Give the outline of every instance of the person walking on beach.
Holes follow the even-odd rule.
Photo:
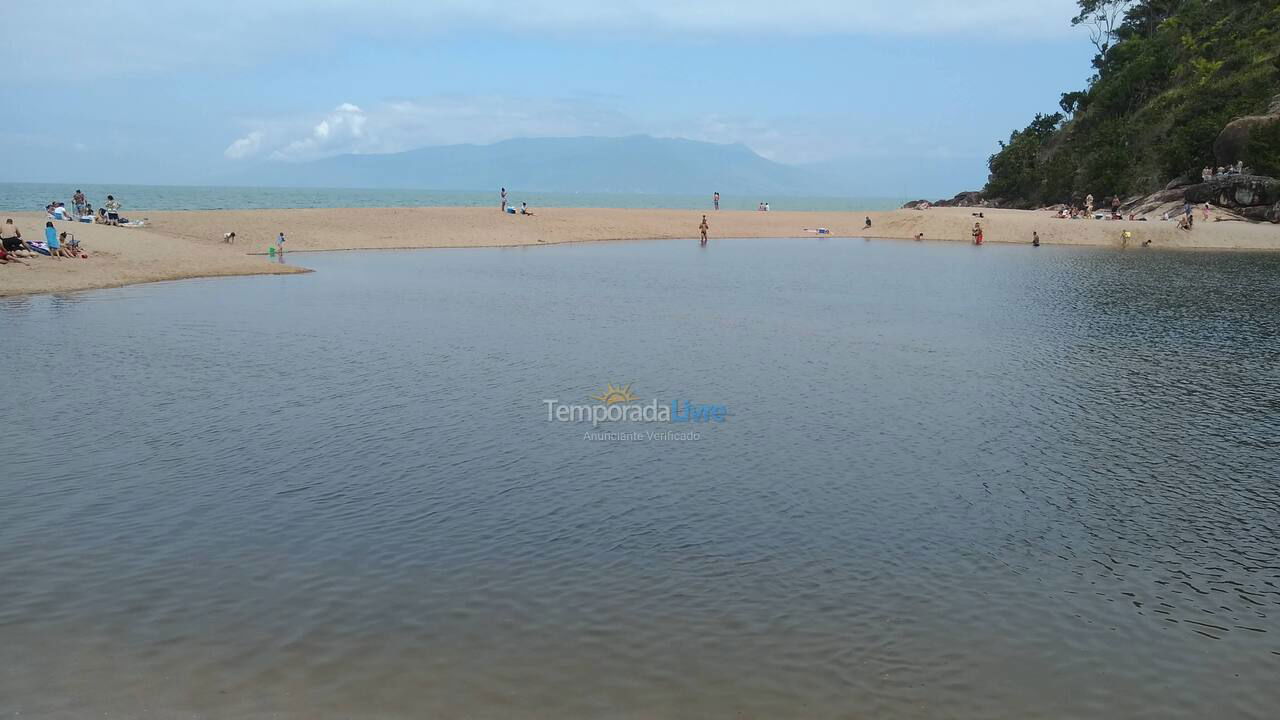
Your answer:
[[[282,254],[286,240],[284,232],[280,232],[276,240],[276,246],[278,254]]]
[[[713,209],[717,211],[720,209],[720,194],[718,191],[713,193]]]
[[[507,192],[503,186],[500,191],[501,205],[501,211],[505,213],[507,206]]]
[[[701,224],[699,225],[700,235],[700,246],[707,246],[708,238],[709,223],[705,213],[702,217]]]

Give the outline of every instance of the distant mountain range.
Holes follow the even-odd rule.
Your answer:
[[[262,162],[235,179],[244,185],[267,186],[393,188],[414,188],[438,190],[489,190],[502,186],[532,191],[685,194],[725,193],[761,195],[835,195],[842,189],[826,169],[790,166],[768,160],[741,144],[725,145],[688,140],[635,136],[514,139],[487,145],[460,145],[429,147],[392,154],[342,155],[304,163]]]

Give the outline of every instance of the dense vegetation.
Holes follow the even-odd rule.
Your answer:
[[[1263,113],[1280,90],[1280,3],[1270,0],[1080,0],[1081,12],[1073,23],[1089,28],[1098,53],[1093,62],[1096,72],[1085,91],[1063,93],[1060,112],[1038,115],[1024,130],[1015,131],[990,160],[990,178],[984,194],[1011,206],[1035,206],[1075,201],[1089,193],[1098,197],[1151,192],[1162,188],[1172,177],[1199,176],[1200,168],[1216,164],[1212,145],[1224,126],[1236,117]],[[1250,140],[1249,161],[1259,172],[1280,173],[1280,129],[1273,127]]]

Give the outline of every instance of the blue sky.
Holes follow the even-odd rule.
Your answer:
[[[110,18],[114,32],[49,33],[6,58],[7,113],[0,115],[0,181],[202,183],[226,176],[253,162],[296,162],[344,152],[390,152],[435,144],[486,143],[515,137],[646,134],[745,144],[766,157],[789,164],[832,163],[866,170],[870,190],[881,177],[885,195],[943,194],[980,186],[985,179],[985,159],[1012,128],[1024,126],[1035,112],[1055,110],[1059,93],[1084,86],[1092,50],[1084,34],[1070,27],[1072,0],[899,0],[683,2],[489,1],[226,0],[216,4],[117,0],[107,12],[100,3],[66,0],[56,4],[58,17]],[[46,27],[51,6],[44,2],[9,1],[6,26],[28,28]]]

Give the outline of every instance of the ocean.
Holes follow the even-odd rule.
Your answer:
[[[82,190],[94,208],[104,205],[108,193],[124,204],[124,211],[171,210],[225,210],[307,208],[452,206],[471,207],[496,206],[500,203],[498,188],[488,191],[461,191],[373,189],[174,186],[22,183],[0,183],[0,211],[41,211],[48,203],[59,201],[69,204],[76,189]],[[523,201],[535,207],[710,209],[711,196],[596,193],[564,193],[526,192],[508,188],[509,200],[516,205]],[[739,197],[723,196],[721,204],[722,209],[754,210],[760,202],[769,202],[771,210],[847,211],[888,210],[897,208],[912,198],[832,197]]]

